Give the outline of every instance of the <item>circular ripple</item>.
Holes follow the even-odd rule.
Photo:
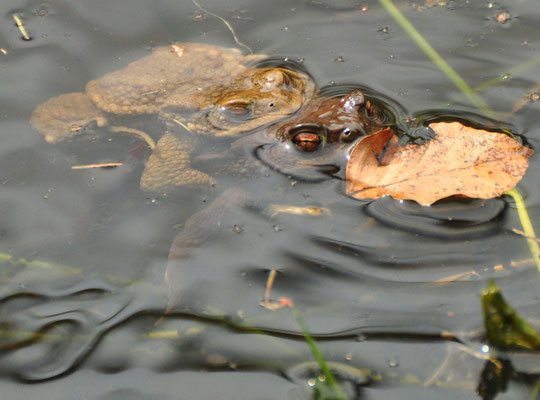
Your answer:
[[[413,201],[398,201],[388,197],[369,203],[364,209],[366,214],[380,222],[393,228],[412,232],[427,236],[462,239],[488,236],[498,232],[501,228],[499,222],[507,203],[500,199],[476,199],[454,198],[442,200],[428,207],[422,206]]]

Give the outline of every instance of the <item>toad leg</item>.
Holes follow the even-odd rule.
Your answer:
[[[191,185],[212,185],[215,181],[211,176],[203,172],[191,168],[191,153],[195,146],[196,139],[191,136],[179,137],[171,133],[165,133],[158,142],[154,151],[148,160],[142,175],[140,184],[141,190],[148,192],[165,192],[175,190],[182,186]]]
[[[74,136],[87,127],[93,124],[98,127],[102,127],[107,125],[107,120],[104,115],[84,93],[68,93],[52,98],[38,106],[33,113],[30,121],[34,128],[38,130],[45,138],[48,143],[55,143]]]

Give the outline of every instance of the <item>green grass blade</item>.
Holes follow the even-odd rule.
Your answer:
[[[527,236],[527,241],[531,255],[537,267],[539,274],[540,272],[540,247],[536,239],[535,232],[526,207],[523,198],[516,188],[511,190],[504,193],[510,196],[514,199],[519,218],[522,226],[523,230]]]
[[[333,389],[334,393],[337,397],[338,400],[347,400],[347,398],[340,388],[327,363],[324,357],[320,351],[316,343],[313,338],[310,334],[308,329],[302,317],[299,312],[295,308],[291,308],[292,312],[304,335],[305,339],[309,346],[311,351],[314,356],[326,379],[326,384]]]
[[[455,85],[474,105],[488,116],[493,117],[494,113],[484,101],[461,77],[436,51],[424,38],[393,3],[392,0],[378,0],[381,4],[394,19],[405,31],[410,37],[431,60]]]
[[[515,76],[519,75],[523,72],[540,64],[540,54],[512,68],[502,75],[487,81],[474,88],[475,91],[481,91],[492,86],[494,86],[505,80],[510,79]]]

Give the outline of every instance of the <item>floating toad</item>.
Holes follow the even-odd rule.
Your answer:
[[[177,43],[154,50],[152,54],[130,64],[125,68],[88,82],[84,93],[68,93],[51,99],[36,108],[31,118],[32,125],[44,135],[46,141],[53,143],[69,138],[87,127],[105,127],[114,132],[122,131],[140,133],[153,148],[153,138],[128,126],[117,126],[128,122],[133,116],[156,115],[171,125],[175,125],[187,132],[166,134],[158,144],[148,166],[140,187],[144,190],[153,191],[166,190],[187,184],[209,184],[213,182],[213,178],[190,167],[190,154],[198,144],[197,135],[224,137],[247,132],[293,114],[313,95],[315,87],[310,77],[304,73],[280,67],[255,67],[255,63],[267,57],[263,55],[242,55],[239,50],[194,43]],[[176,158],[175,164],[164,166],[162,160],[170,154]],[[167,179],[166,170],[175,170],[174,180]],[[173,148],[170,143],[172,134],[176,135]]]
[[[362,91],[357,90],[341,97],[319,97],[309,101],[301,112],[290,119],[270,126],[236,141],[222,155],[194,157],[193,161],[215,159],[214,163],[206,163],[206,176],[222,173],[230,174],[232,169],[238,176],[250,161],[245,154],[246,148],[258,147],[254,150],[258,158],[265,164],[286,174],[297,176],[302,179],[323,179],[336,168],[336,163],[341,163],[348,153],[346,150],[352,141],[361,136],[375,132],[385,126],[380,117],[385,111],[371,100],[366,99]],[[177,135],[168,133],[163,136],[147,164],[141,180],[141,187],[147,188],[152,187],[154,191],[166,191],[186,181],[186,169],[182,167],[184,162],[182,149],[187,139]],[[250,171],[255,171],[252,164]]]
[[[231,152],[244,153],[244,157],[255,156],[254,162],[268,172],[268,167],[281,173],[299,180],[313,181],[334,178],[345,164],[350,149],[355,139],[375,132],[385,127],[388,122],[383,108],[376,102],[366,97],[362,91],[357,90],[341,97],[324,97],[316,98],[309,102],[300,113],[289,119],[271,126],[264,130],[242,138],[233,143],[231,147]],[[212,241],[212,236],[230,231],[235,220],[240,224],[247,206],[261,210],[270,219],[276,213],[275,208],[268,209],[269,203],[286,201],[286,192],[291,190],[290,186],[267,189],[263,192],[256,186],[264,184],[259,180],[251,184],[249,182],[228,188],[205,209],[195,214],[187,220],[182,231],[176,237],[171,246],[166,276],[169,288],[169,309],[185,304],[184,291],[189,289],[197,278],[206,279],[214,273],[210,271],[193,271],[185,259],[195,247],[199,247]],[[289,210],[309,209],[309,204],[302,204],[297,207],[290,207]],[[219,269],[218,265],[209,267]],[[269,185],[265,179],[264,186]]]
[[[306,180],[323,179],[338,171],[348,155],[348,150],[352,142],[359,137],[371,134],[385,127],[387,122],[385,116],[386,110],[372,100],[366,97],[361,90],[356,90],[342,97],[319,97],[308,103],[301,113],[288,120],[275,124],[268,129],[251,137],[237,140],[234,147],[252,141],[260,141],[264,144],[257,149],[256,154],[258,159],[268,166],[285,174]]]

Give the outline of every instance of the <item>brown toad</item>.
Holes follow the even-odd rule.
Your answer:
[[[256,154],[258,159],[268,166],[284,174],[294,176],[306,180],[321,179],[339,170],[340,166],[348,155],[351,143],[358,138],[375,132],[385,127],[384,112],[383,108],[365,96],[362,90],[356,90],[341,97],[319,97],[306,104],[302,112],[287,120],[273,125],[268,129],[253,136],[237,140],[234,147],[254,140],[263,143],[257,150]]]
[[[160,313],[165,309],[194,315],[205,314],[207,319],[227,315],[248,315],[250,319],[248,325],[263,329],[276,322],[266,314],[259,320],[258,303],[263,293],[259,278],[250,273],[281,267],[273,245],[261,236],[232,234],[239,242],[225,240],[219,253],[208,251],[208,244],[219,242],[230,237],[235,225],[239,233],[245,221],[274,225],[275,211],[268,212],[267,205],[276,202],[304,205],[312,199],[294,192],[298,186],[278,185],[285,182],[281,174],[267,174],[279,177],[275,181],[270,176],[257,180],[246,180],[227,189],[206,208],[189,218],[171,246],[165,278],[170,293],[167,300],[158,285],[147,284],[163,276],[160,270],[149,269],[148,279],[137,280],[130,286],[114,287],[109,283],[76,285],[71,292],[63,287],[60,294],[54,296],[46,289],[42,295],[53,308],[46,310],[39,304],[10,314],[9,324],[22,330],[39,331],[45,330],[55,323],[73,322],[81,334],[81,340],[57,346],[52,350],[66,358],[49,357],[47,362],[40,362],[24,369],[23,376],[28,379],[41,380],[55,377],[78,364],[107,332],[138,313],[144,313],[145,317],[154,311]],[[319,168],[315,161],[310,166],[289,161],[285,164],[281,161],[280,148],[293,159],[304,160],[307,155],[311,161],[320,160],[327,163],[338,155],[346,156],[350,142],[354,138],[371,132],[382,125],[373,109],[360,92],[355,92],[341,98],[318,98],[309,103],[298,117],[270,127],[263,133],[257,133],[237,141],[228,153],[237,153],[242,157],[257,154],[252,159],[254,167],[263,159],[264,165],[288,174],[296,171],[295,165],[300,166],[301,176],[310,168]],[[269,250],[260,258],[257,253],[261,245]],[[197,258],[211,253],[217,258],[211,260]],[[18,295],[25,295],[29,289],[20,285]],[[26,346],[27,339],[23,337],[24,342],[18,341],[17,345]],[[82,312],[79,294],[84,295]],[[292,289],[303,290],[306,286],[293,286]],[[107,307],[103,307],[103,297],[107,297]],[[258,267],[248,269],[246,274],[245,265]],[[94,308],[100,312],[86,312]],[[231,289],[235,291],[235,296],[230,296]],[[252,206],[250,212],[246,212],[246,207]],[[266,190],[259,190],[263,184]]]
[[[213,176],[220,173],[241,175],[247,164],[252,163],[247,168],[250,172],[254,171],[253,161],[241,153],[250,147],[257,146],[256,155],[263,163],[285,174],[297,176],[302,179],[316,179],[325,178],[348,153],[347,148],[353,140],[361,136],[375,132],[385,125],[378,116],[383,112],[381,107],[374,104],[372,100],[366,99],[362,91],[357,90],[341,97],[320,97],[309,100],[300,113],[289,119],[270,126],[265,129],[237,140],[221,154],[190,157],[190,161],[202,161],[203,169]],[[185,144],[188,138],[167,132],[159,142],[157,148],[151,156],[141,179],[141,186],[147,188],[152,186],[155,191],[169,190],[175,186],[177,181],[186,181],[186,169],[181,167],[185,162],[182,157]]]
[[[150,55],[133,62],[123,69],[87,83],[84,93],[68,93],[51,99],[37,107],[31,118],[32,125],[44,135],[46,141],[53,143],[71,137],[88,126],[107,127],[112,131],[138,132],[134,129],[118,125],[129,121],[129,117],[141,115],[157,115],[168,123],[189,131],[185,134],[166,133],[158,144],[155,152],[149,160],[141,185],[142,190],[161,191],[188,184],[208,184],[214,182],[211,177],[190,167],[190,154],[198,142],[197,135],[220,137],[244,133],[283,118],[296,112],[313,93],[315,87],[310,77],[306,74],[279,67],[258,67],[251,65],[265,59],[264,55],[242,55],[239,50],[194,43],[177,43],[158,48]],[[169,154],[177,159],[173,165],[164,165],[162,161]],[[174,180],[167,179],[163,172],[175,170]],[[172,134],[176,135],[174,148],[170,148]],[[152,147],[153,140],[143,133],[137,132],[145,137]]]
[[[352,144],[357,139],[386,127],[385,111],[381,105],[365,96],[362,91],[357,90],[341,97],[321,97],[311,100],[300,113],[289,119],[270,126],[264,130],[239,139],[232,144],[230,153],[242,154],[246,157],[252,156],[253,170],[257,167],[268,175],[268,168],[299,180],[316,181],[335,177],[345,164]],[[186,306],[184,294],[197,279],[206,280],[215,275],[216,271],[194,271],[190,267],[197,262],[190,258],[186,261],[194,249],[213,242],[216,235],[227,235],[233,225],[242,226],[244,219],[254,212],[265,214],[262,218],[273,218],[277,211],[271,204],[287,202],[289,210],[307,210],[309,215],[310,204],[289,204],[287,200],[293,190],[290,185],[268,188],[270,180],[266,176],[263,180],[249,180],[228,188],[206,208],[196,213],[187,220],[182,231],[175,238],[170,248],[166,277],[169,288],[169,310],[179,305]],[[218,270],[220,266],[203,267]],[[246,213],[245,207],[250,209],[251,213]],[[301,201],[305,201],[306,197],[300,196]],[[299,197],[291,196],[297,202]]]

